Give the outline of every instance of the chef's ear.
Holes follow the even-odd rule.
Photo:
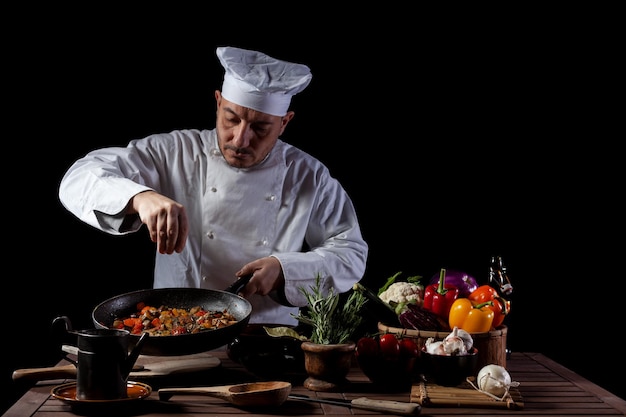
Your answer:
[[[215,90],[214,94],[216,102],[216,114],[221,104],[222,96],[220,91],[219,90]]]

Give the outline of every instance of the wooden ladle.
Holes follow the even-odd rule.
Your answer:
[[[166,401],[175,395],[205,395],[224,399],[237,406],[277,406],[283,404],[288,397],[291,391],[291,383],[283,381],[264,381],[259,382],[246,383],[231,385],[204,387],[168,388],[162,388],[158,390],[160,400]]]

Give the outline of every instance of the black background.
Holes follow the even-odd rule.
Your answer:
[[[370,252],[364,283],[376,289],[395,272],[429,278],[443,267],[464,270],[485,284],[490,256],[502,255],[514,286],[507,344],[512,350],[541,352],[626,399],[625,387],[616,381],[625,370],[618,342],[623,317],[622,230],[622,161],[616,147],[624,133],[616,107],[623,99],[616,42],[617,27],[610,21],[611,10],[562,9],[558,10],[408,10],[390,8],[343,13],[319,8],[297,13],[273,8],[261,12],[224,7],[220,10],[121,9],[115,10],[38,9],[14,11],[4,17],[16,27],[4,35],[4,180],[5,263],[5,336],[11,357],[2,364],[3,407],[12,404],[24,389],[10,380],[13,369],[54,365],[61,353],[50,337],[50,322],[58,315],[69,315],[77,328],[91,326],[90,310],[104,298],[151,285],[154,248],[144,231],[125,237],[112,237],[81,223],[62,208],[56,195],[60,178],[71,163],[93,148],[125,144],[132,139],[180,128],[212,128],[214,124],[214,90],[221,88],[222,71],[214,51],[221,44],[261,50],[275,57],[308,64],[314,73],[312,83],[291,102],[296,115],[282,138],[324,161],[354,200]]]

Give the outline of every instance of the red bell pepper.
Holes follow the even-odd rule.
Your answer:
[[[445,278],[446,270],[441,268],[439,282],[427,286],[424,291],[423,308],[436,314],[447,322],[449,317],[450,308],[459,295],[459,288],[452,284],[445,284]]]
[[[472,301],[476,303],[483,303],[491,301],[493,304],[486,306],[494,312],[494,316],[492,324],[492,329],[494,329],[501,325],[506,316],[510,311],[510,301],[500,296],[497,290],[489,285],[481,285],[467,297]]]

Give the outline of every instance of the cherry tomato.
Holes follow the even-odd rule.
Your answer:
[[[377,357],[380,352],[378,340],[374,338],[365,336],[358,340],[355,352],[357,356],[372,358]]]
[[[397,360],[400,355],[400,345],[398,340],[394,334],[390,333],[387,333],[380,336],[379,341],[380,349],[383,359],[390,360]]]
[[[404,337],[399,340],[400,350],[400,356],[407,358],[414,358],[418,357],[419,353],[419,349],[417,344],[413,338]]]
[[[359,339],[356,349],[356,358],[360,367],[366,376],[374,383],[388,390],[406,389],[411,387],[414,373],[414,366],[417,359],[418,349],[415,341],[410,338],[406,338],[390,333],[384,333],[376,336]],[[416,356],[409,356],[415,354]]]

